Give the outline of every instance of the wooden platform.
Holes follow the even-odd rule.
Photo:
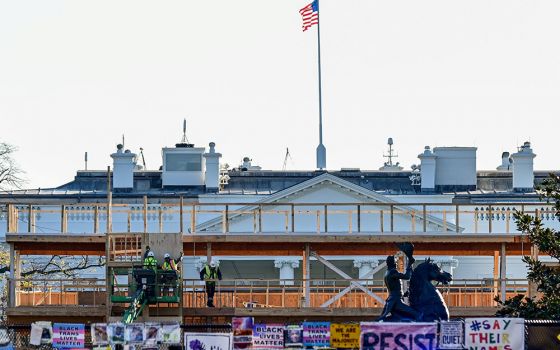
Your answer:
[[[407,241],[415,243],[415,253],[419,255],[445,255],[464,256],[475,255],[492,256],[501,249],[501,244],[506,243],[507,256],[528,254],[529,242],[522,236],[510,234],[460,234],[452,233],[446,234],[410,233],[334,234],[327,233],[309,234],[288,233],[275,233],[257,234],[249,233],[247,234],[186,234],[182,236],[184,255],[190,255],[197,251],[200,255],[206,255],[207,249],[211,244],[212,254],[216,256],[253,256],[300,255],[307,244],[320,255],[384,255],[395,250],[394,243]],[[5,235],[7,243],[13,243],[16,250],[23,255],[48,255],[52,254],[97,255],[105,255],[105,236],[97,234],[10,234]]]

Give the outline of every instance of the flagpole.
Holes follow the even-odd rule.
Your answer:
[[[317,168],[322,170],[326,168],[326,149],[323,144],[322,123],[322,90],[321,67],[321,60],[320,37],[320,13],[319,0],[315,0],[317,3],[317,38],[318,60],[318,82],[319,104],[319,145],[317,146],[316,153]]]

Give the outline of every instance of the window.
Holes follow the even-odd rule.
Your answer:
[[[171,154],[167,153],[166,156],[166,171],[202,171],[201,162],[201,155],[193,154]]]

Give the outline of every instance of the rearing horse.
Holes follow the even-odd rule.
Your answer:
[[[441,294],[430,281],[436,281],[447,285],[452,279],[451,274],[441,270],[440,267],[429,258],[417,266],[413,271],[410,282],[409,293],[409,298],[410,306],[423,314],[422,321],[431,322],[437,320],[449,321],[449,312]]]

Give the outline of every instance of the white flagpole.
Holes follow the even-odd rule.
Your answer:
[[[317,1],[317,34],[318,62],[318,82],[319,104],[319,144],[316,150],[316,156],[317,168],[322,170],[326,168],[326,149],[323,144],[322,123],[322,93],[321,70],[321,61],[320,38],[320,19],[319,13],[320,11],[319,0],[315,0]]]

